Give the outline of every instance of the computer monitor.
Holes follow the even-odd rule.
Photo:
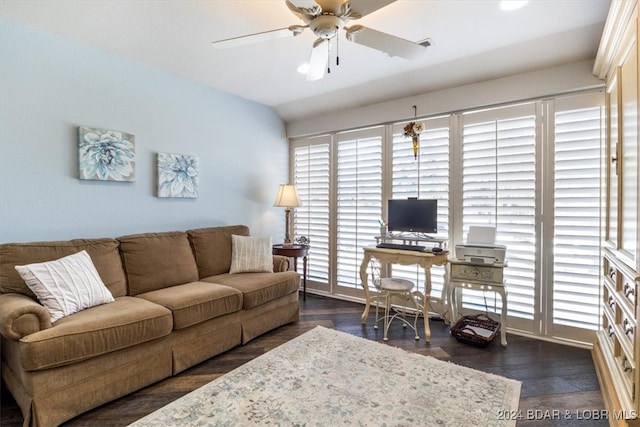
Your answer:
[[[388,200],[388,230],[392,231],[422,233],[431,233],[436,234],[438,230],[437,219],[437,200],[433,199],[411,199],[392,199]]]

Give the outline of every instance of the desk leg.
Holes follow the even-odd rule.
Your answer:
[[[502,300],[501,321],[500,334],[501,332],[501,345],[505,347],[507,346],[506,334],[507,312],[507,304],[506,291],[504,287],[500,288],[496,288],[495,291],[500,294]]]
[[[368,316],[369,311],[370,297],[368,286],[368,279],[367,270],[370,259],[370,255],[366,254],[365,255],[362,262],[360,268],[360,274],[361,284],[363,288],[365,295],[365,308],[363,313],[361,317],[361,323],[366,325],[366,320]]]
[[[425,340],[427,343],[431,341],[430,340],[431,335],[429,321],[429,312],[431,293],[431,276],[430,271],[431,265],[427,266],[423,265],[425,273],[425,288],[424,295],[422,312],[423,312],[425,335]]]
[[[457,307],[456,288],[453,284],[449,283],[449,292],[448,299],[450,315],[450,325],[454,325],[457,319]]]
[[[303,258],[303,301],[307,300],[306,299],[306,295],[307,277],[307,258],[306,254]]]

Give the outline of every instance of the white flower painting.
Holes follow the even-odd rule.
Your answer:
[[[78,127],[79,162],[79,178],[85,180],[118,181],[134,181],[135,173],[135,136],[124,132],[85,127]]]
[[[158,188],[158,197],[198,198],[199,173],[199,162],[197,157],[189,155],[174,154],[166,153],[158,153],[157,162]]]

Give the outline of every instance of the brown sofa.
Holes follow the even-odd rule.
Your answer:
[[[240,225],[198,229],[181,232],[150,233],[111,238],[29,243],[9,243],[0,245],[0,320],[2,379],[22,410],[25,426],[50,426],[57,425],[79,414],[175,374],[282,325],[299,320],[298,290],[300,279],[296,272],[290,271],[288,258],[274,256],[274,272],[229,274],[232,252],[231,235],[249,236],[249,228]],[[83,250],[87,251],[101,278],[114,297],[114,302],[89,308],[52,322],[50,316],[15,270],[14,266],[53,260]]]

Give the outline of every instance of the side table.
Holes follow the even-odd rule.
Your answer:
[[[308,255],[310,247],[307,245],[300,245],[296,244],[290,245],[278,244],[274,244],[272,250],[272,255],[279,255],[288,257],[293,258],[294,262],[294,270],[297,271],[297,259],[301,256],[303,259],[303,300],[306,300],[307,269],[307,263]]]
[[[454,325],[459,316],[462,301],[462,297],[461,293],[463,289],[470,289],[480,291],[489,291],[494,292],[501,297],[502,305],[500,316],[501,326],[500,324],[501,346],[507,346],[506,334],[507,318],[507,293],[503,276],[503,270],[506,264],[477,264],[455,259],[449,259],[450,266],[449,295],[449,301],[451,312],[451,325]]]

